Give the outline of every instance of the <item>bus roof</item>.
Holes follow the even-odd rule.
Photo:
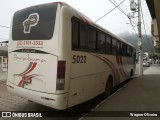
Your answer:
[[[135,46],[123,39],[117,36],[108,30],[107,30],[93,21],[85,15],[71,6],[64,2],[55,2],[62,5],[63,6],[67,6],[71,8],[73,10],[82,17],[79,18],[88,24],[92,25],[93,26],[106,33],[110,35],[111,36],[112,36],[117,39],[123,42],[124,43],[128,44],[129,45],[134,48],[135,48]]]

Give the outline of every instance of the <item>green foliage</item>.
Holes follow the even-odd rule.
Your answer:
[[[142,51],[145,52],[153,53],[154,49],[153,47],[152,36],[150,35],[142,35]],[[137,44],[138,42],[138,36],[137,35],[132,33],[125,32],[123,33],[118,34],[118,36],[127,41],[135,46],[138,51],[139,49]]]

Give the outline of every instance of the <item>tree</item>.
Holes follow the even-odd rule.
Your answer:
[[[145,52],[153,53],[154,50],[152,40],[152,36],[150,35],[142,35],[142,51]],[[121,33],[117,35],[122,38],[128,42],[134,45],[137,50],[139,50],[137,43],[138,43],[138,38],[136,34],[125,32]]]

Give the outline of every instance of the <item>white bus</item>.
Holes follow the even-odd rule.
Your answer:
[[[84,15],[68,5],[61,2],[56,2],[54,3],[42,4],[17,11],[13,17],[10,34],[9,47],[9,56],[8,75],[7,86],[8,90],[18,95],[27,99],[46,106],[61,110],[76,105],[93,98],[100,94],[104,93],[105,97],[109,95],[114,87],[130,77],[130,76],[134,74],[135,68],[135,50],[134,46],[117,37],[108,31],[97,25]]]

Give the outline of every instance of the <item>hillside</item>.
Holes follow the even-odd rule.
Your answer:
[[[154,49],[153,48],[152,36],[150,35],[141,35],[143,36],[142,39],[142,51],[145,52],[153,52]],[[117,35],[122,38],[135,46],[138,51],[139,49],[137,44],[138,42],[138,38],[136,34],[130,33],[124,32],[126,33],[121,33]]]

